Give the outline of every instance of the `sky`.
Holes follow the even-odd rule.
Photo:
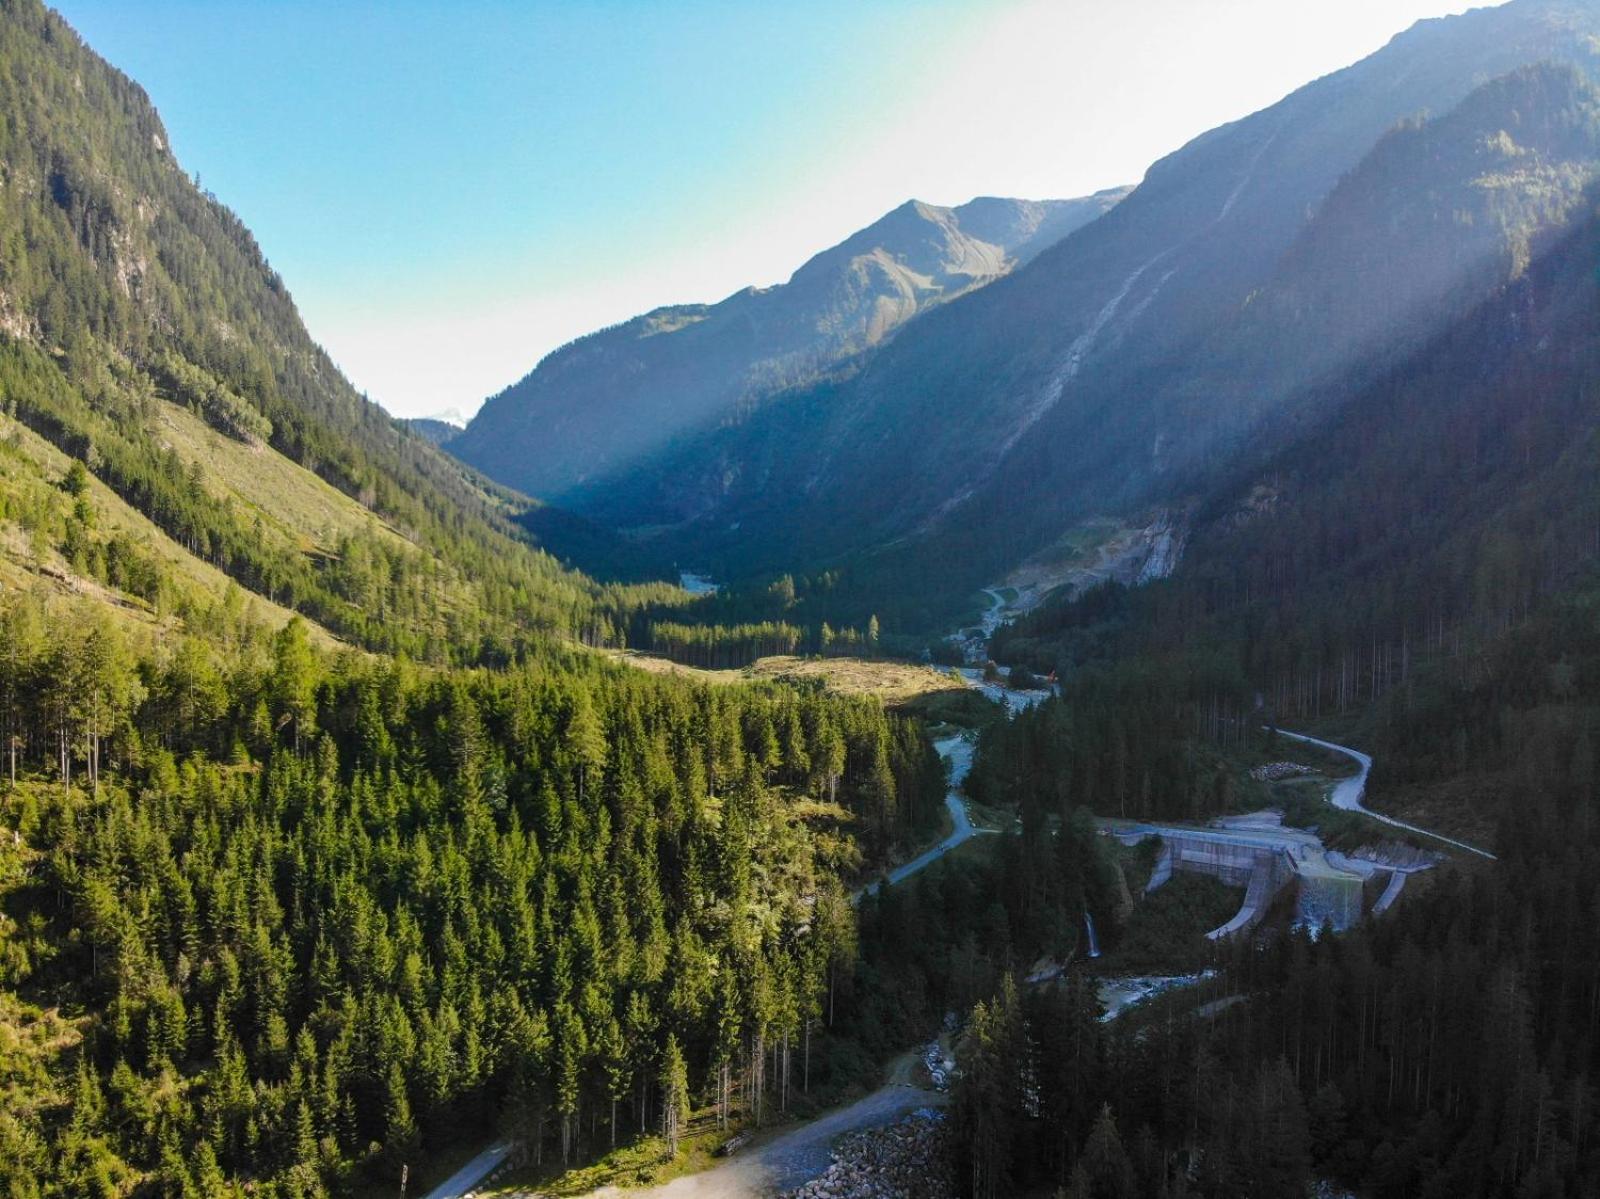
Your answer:
[[[664,304],[718,300],[744,286],[783,282],[804,260],[910,198],[952,206],[980,194],[1061,199],[1140,179],[1149,164],[1207,129],[1265,107],[1302,84],[1363,57],[1417,20],[1474,7],[1450,0],[570,0],[339,0],[56,0],[57,7],[99,53],[140,82],[158,106],[180,162],[246,222],[293,293],[309,328],[356,385],[399,416],[472,411],[569,339]]]

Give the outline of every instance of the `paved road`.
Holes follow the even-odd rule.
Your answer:
[[[1457,848],[1495,861],[1497,856],[1486,850],[1423,828],[1395,819],[1372,810],[1362,803],[1372,762],[1371,757],[1356,750],[1307,735],[1290,732],[1281,728],[1276,730],[1281,735],[1294,740],[1313,745],[1347,756],[1359,764],[1359,773],[1336,783],[1330,798],[1336,807],[1361,813],[1391,826],[1434,839]]]
[[[472,1193],[473,1189],[502,1163],[512,1150],[509,1142],[498,1142],[478,1154],[448,1179],[429,1192],[424,1199],[460,1199]]]
[[[975,745],[963,735],[953,735],[934,742],[937,752],[949,765],[950,784],[945,801],[953,823],[953,831],[936,845],[915,858],[890,871],[886,876],[888,885],[894,885],[924,869],[972,837],[995,831],[975,827],[969,818],[961,788],[971,768]],[[879,881],[861,889],[852,896],[852,902],[857,903],[864,895],[875,891],[883,882]]]

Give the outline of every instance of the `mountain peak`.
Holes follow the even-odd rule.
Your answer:
[[[678,436],[746,409],[779,390],[816,379],[888,338],[922,312],[982,286],[1030,260],[1047,245],[1100,216],[1128,193],[1113,189],[1075,200],[1039,202],[985,196],[954,209],[911,198],[839,243],[813,256],[778,287],[742,289],[713,306],[668,306],[578,341],[548,357],[524,380],[488,402],[462,435],[450,442],[450,451],[502,481],[542,497],[563,496],[621,469]]]

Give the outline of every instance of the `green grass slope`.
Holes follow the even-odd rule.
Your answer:
[[[632,607],[672,596],[603,590],[532,547],[511,519],[526,503],[489,486],[354,391],[303,327],[291,298],[246,228],[173,160],[160,120],[142,89],[94,55],[60,18],[32,0],[0,5],[0,317],[0,390],[8,413],[75,458],[184,547],[252,590],[308,615],[350,641],[439,660],[501,661],[543,635],[613,640]],[[202,441],[194,420],[204,421],[216,434]]]

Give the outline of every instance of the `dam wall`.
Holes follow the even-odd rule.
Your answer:
[[[1121,839],[1135,841],[1149,835],[1160,836],[1164,847],[1146,889],[1147,893],[1160,887],[1176,872],[1200,873],[1215,877],[1229,886],[1245,886],[1246,894],[1238,914],[1206,936],[1215,941],[1253,928],[1283,888],[1296,877],[1296,864],[1287,848],[1266,840],[1204,830],[1164,828],[1117,834]]]

